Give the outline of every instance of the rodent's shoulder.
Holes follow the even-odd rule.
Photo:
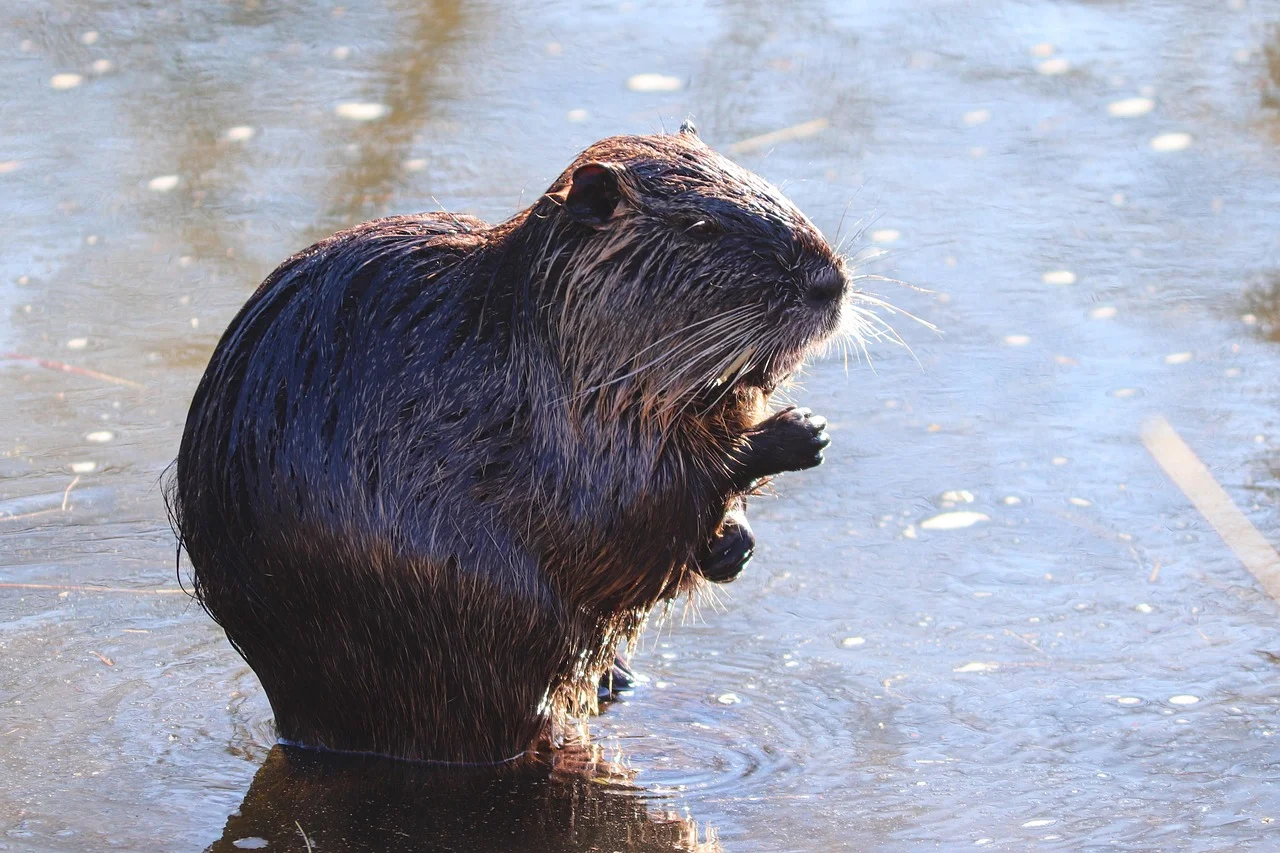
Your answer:
[[[432,212],[388,217],[367,221],[333,234],[295,253],[279,265],[262,283],[249,300],[250,305],[283,279],[291,278],[301,271],[313,269],[317,266],[349,261],[360,264],[381,255],[421,251],[447,256],[457,256],[482,246],[491,225],[476,217],[439,212]]]

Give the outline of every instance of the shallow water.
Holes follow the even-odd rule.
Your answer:
[[[698,841],[727,850],[1270,850],[1280,848],[1280,614],[1274,601],[1143,446],[1142,425],[1159,416],[1176,429],[1265,538],[1280,542],[1280,349],[1280,13],[1260,0],[1162,2],[832,3],[588,4],[407,2],[122,4],[12,0],[0,10],[0,210],[6,224],[0,270],[0,726],[0,850],[199,849],[214,843],[320,849],[513,849],[668,849]],[[175,453],[188,399],[222,328],[264,275],[288,253],[347,224],[387,213],[439,208],[501,218],[536,196],[584,145],[606,134],[670,128],[692,114],[707,140],[784,187],[823,229],[864,253],[889,252],[864,268],[928,290],[866,282],[943,333],[893,318],[911,348],[876,347],[873,368],[835,358],[811,367],[795,397],[829,418],[835,442],[822,469],[782,479],[778,497],[750,507],[761,548],[745,575],[710,601],[649,630],[635,662],[652,680],[593,723],[598,743],[635,773],[627,783],[482,791],[461,810],[424,782],[374,767],[315,776],[273,751],[269,709],[253,676],[178,585],[157,480]],[[378,778],[385,803],[372,813],[347,773]],[[545,825],[506,819],[534,801]]]

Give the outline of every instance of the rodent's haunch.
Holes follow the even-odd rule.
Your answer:
[[[827,441],[823,420],[797,407],[770,414],[768,396],[839,323],[848,281],[842,260],[802,214],[771,185],[715,153],[687,126],[675,135],[613,137],[590,147],[531,207],[494,226],[468,216],[425,214],[376,220],[335,235],[289,258],[265,280],[228,327],[194,396],[168,496],[175,527],[194,567],[195,594],[261,679],[283,740],[317,747],[458,762],[503,762],[555,739],[560,721],[595,704],[595,685],[620,643],[632,640],[650,609],[702,583],[736,576],[753,543],[741,502],[765,477],[818,464]]]

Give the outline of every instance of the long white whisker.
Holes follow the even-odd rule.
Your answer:
[[[705,334],[719,331],[717,324],[722,323],[727,326],[732,321],[743,319],[751,306],[743,306],[689,324],[666,335],[645,347],[622,363],[626,364],[634,360],[647,351],[676,335],[689,331],[698,326],[717,321],[717,323],[701,331]],[[598,384],[575,394],[573,398],[579,398],[634,377],[659,364],[674,357],[682,350],[699,343],[699,336],[694,336],[677,344],[648,362],[620,376]]]

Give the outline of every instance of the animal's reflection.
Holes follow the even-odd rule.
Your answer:
[[[660,813],[633,788],[588,755],[570,772],[562,761],[557,772],[504,777],[477,770],[447,769],[375,757],[338,755],[276,745],[256,775],[238,811],[230,815],[221,838],[208,848],[211,853],[234,853],[246,849],[302,851],[473,851],[480,853],[503,851],[720,851],[714,839],[701,841],[694,821]]]

